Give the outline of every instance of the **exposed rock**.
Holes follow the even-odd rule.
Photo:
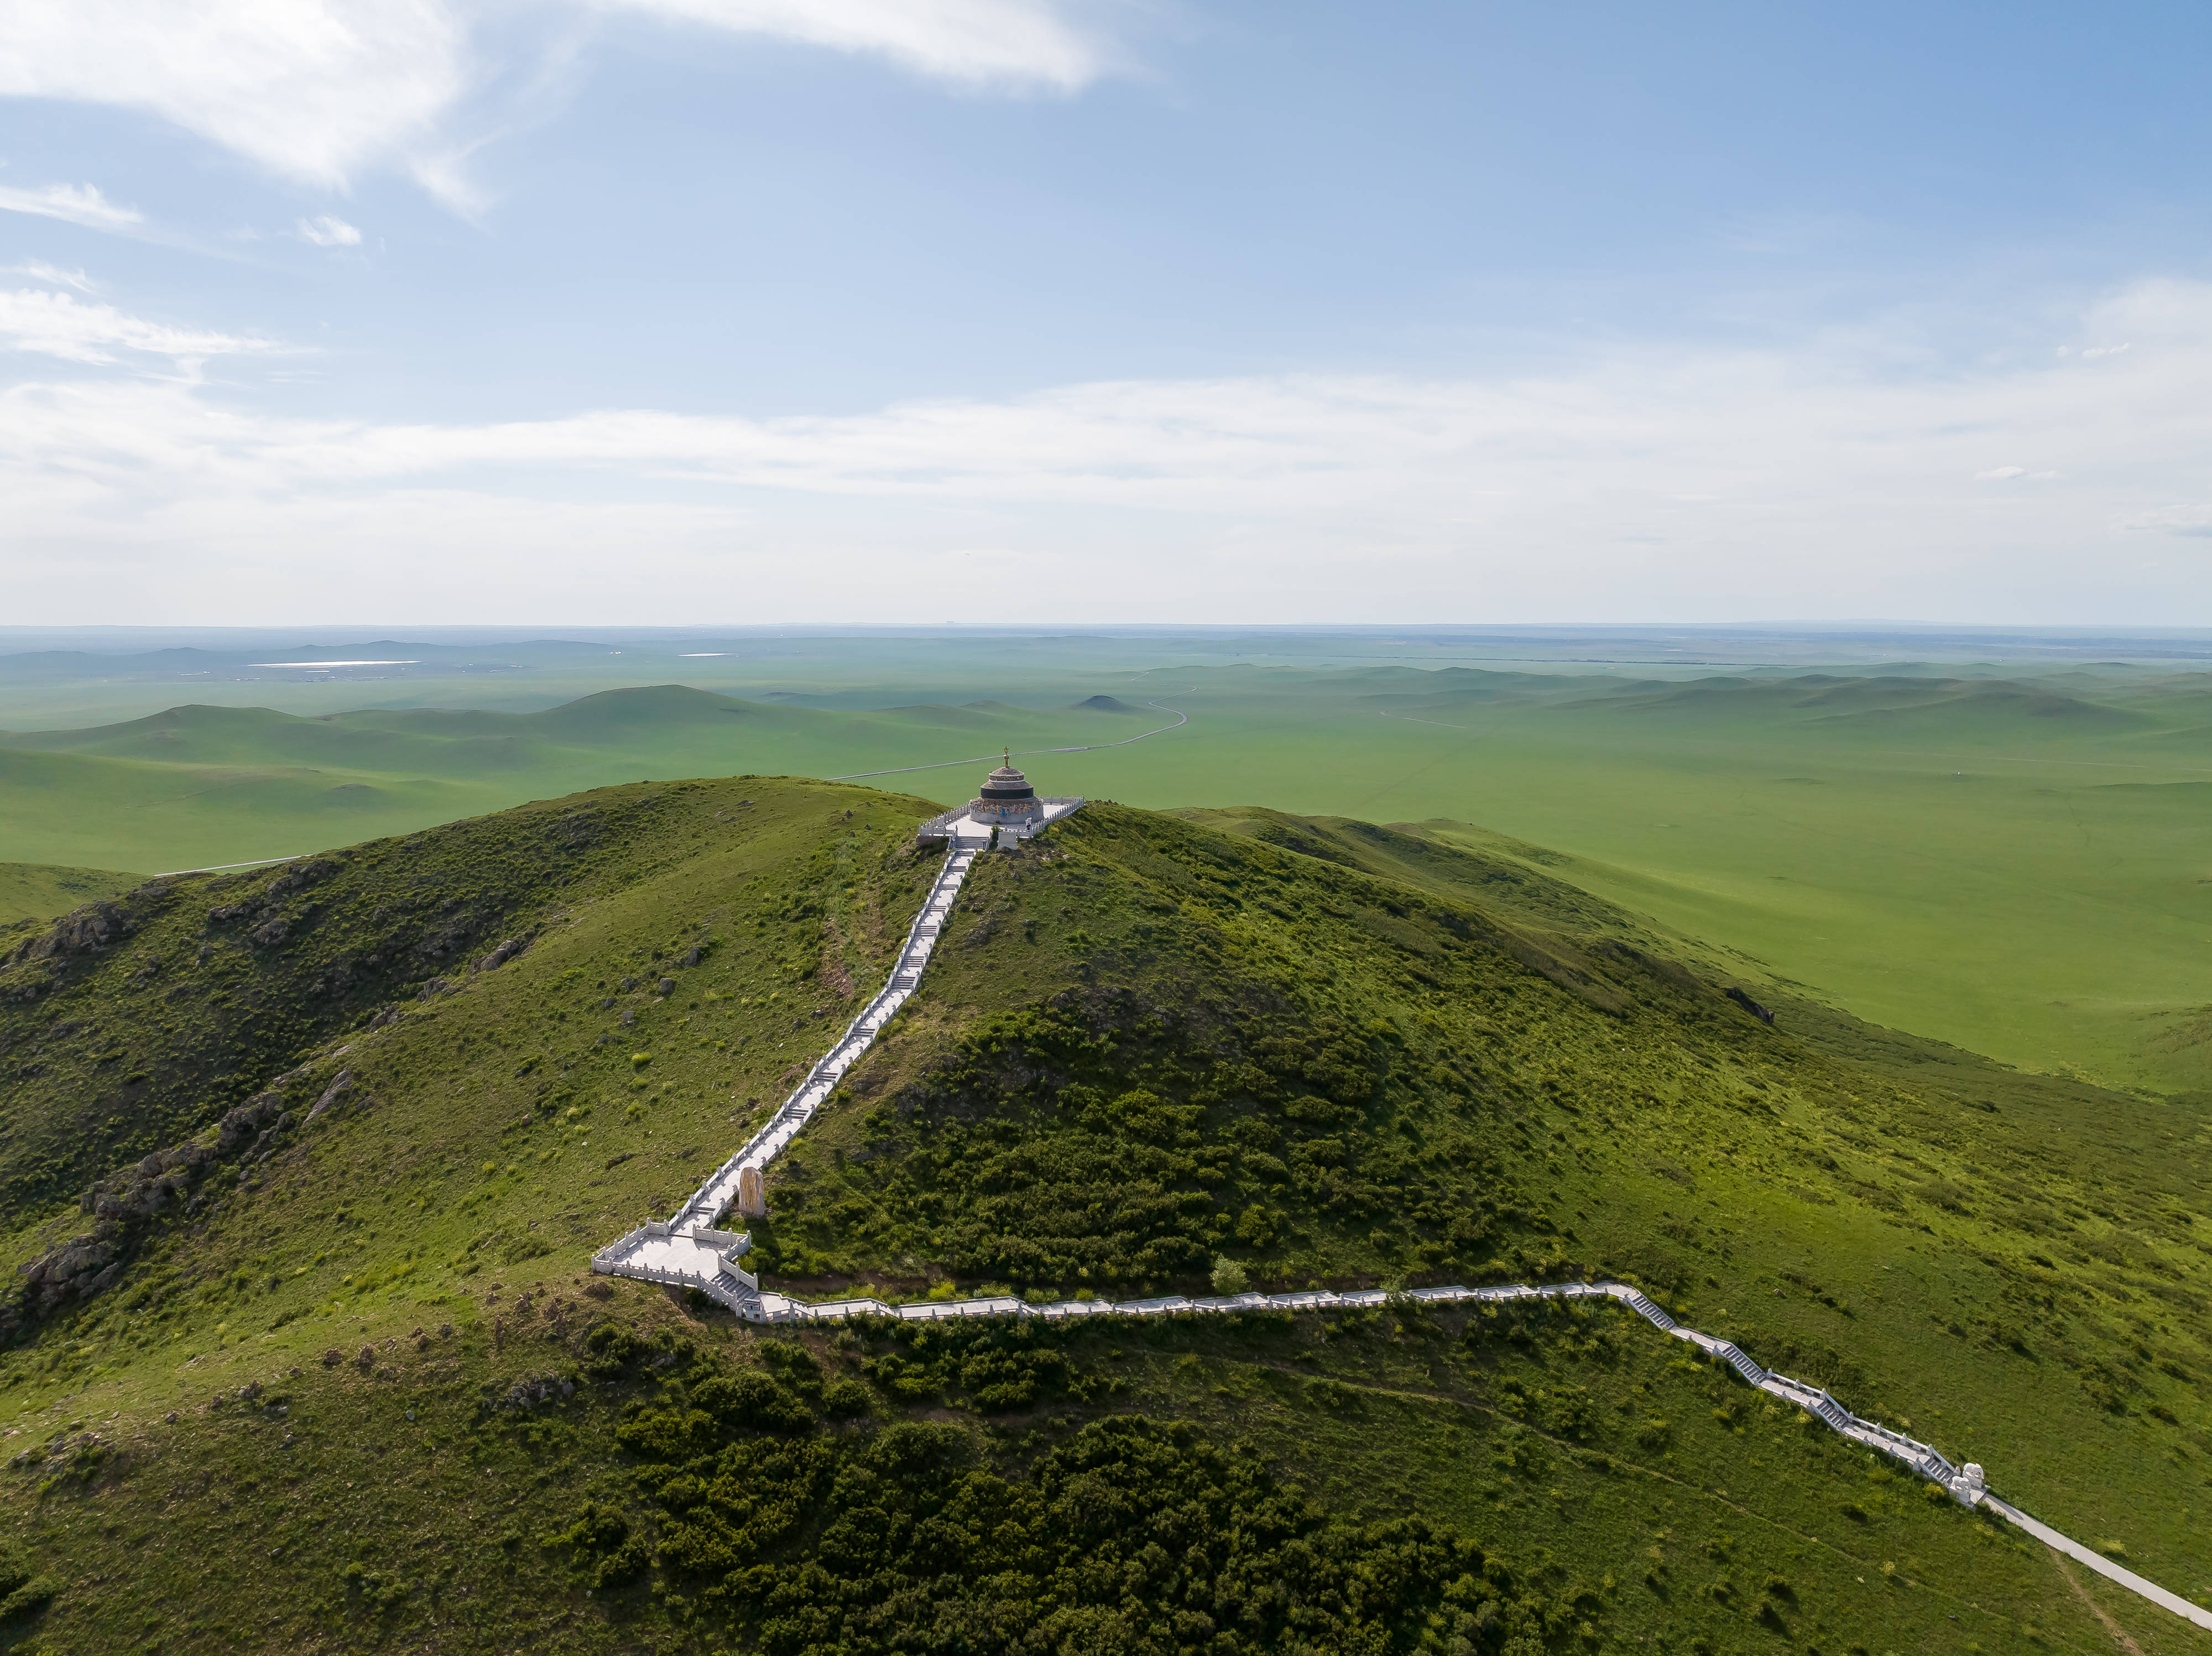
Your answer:
[[[354,1072],[349,1069],[341,1071],[308,1112],[307,1120],[311,1123],[334,1104],[350,1086]]]
[[[170,1205],[187,1200],[210,1166],[250,1148],[265,1156],[289,1122],[280,1091],[267,1091],[225,1113],[212,1143],[195,1139],[147,1156],[95,1183],[80,1198],[80,1210],[96,1221],[89,1232],[65,1240],[21,1268],[23,1286],[15,1302],[0,1306],[0,1340],[10,1338],[24,1325],[105,1290],[118,1280],[149,1221]]]
[[[273,898],[281,898],[325,879],[339,871],[343,864],[333,858],[319,858],[292,863],[267,887],[267,895]]]
[[[457,986],[442,978],[433,978],[423,985],[417,997],[419,1000],[427,1002],[435,998],[457,992]]]
[[[290,933],[289,921],[280,915],[263,923],[248,934],[254,943],[265,946],[273,946],[283,943]]]
[[[557,1376],[525,1377],[514,1383],[501,1399],[501,1406],[510,1408],[527,1408],[573,1396],[575,1387],[572,1381]]]
[[[127,908],[117,902],[103,901],[81,907],[56,919],[46,931],[18,944],[0,961],[0,965],[12,965],[35,960],[63,960],[99,952],[127,937],[136,928],[136,922]]]
[[[664,998],[672,992],[676,986],[673,979],[664,977],[658,981],[657,991],[658,994]]]
[[[286,1117],[281,1092],[270,1091],[258,1095],[226,1113],[221,1121],[216,1152],[218,1158],[226,1160],[270,1124],[283,1122]]]
[[[1774,1015],[1772,1011],[1755,1001],[1740,987],[1731,986],[1724,992],[1728,998],[1762,1022],[1771,1025],[1774,1021]]]
[[[479,973],[495,969],[524,951],[528,946],[528,939],[518,937],[505,939],[476,963],[474,969]]]

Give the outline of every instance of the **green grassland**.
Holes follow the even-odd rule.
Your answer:
[[[295,715],[203,706],[81,731],[18,733],[0,741],[0,854],[24,863],[167,870],[304,852],[615,782],[744,771],[847,775],[973,758],[1000,744],[1022,750],[1043,788],[1164,810],[1256,803],[1291,813],[1428,824],[1442,836],[1480,828],[1549,849],[1572,884],[1709,943],[1871,1022],[1910,1028],[2035,1071],[2166,1092],[2212,1091],[2212,676],[2082,668],[2041,672],[1757,673],[1697,678],[1400,667],[1119,666],[1097,647],[1050,653],[979,640],[963,667],[888,651],[872,679],[855,664],[720,662],[712,681],[737,694],[637,687],[526,713],[402,708]],[[894,779],[940,804],[967,797],[973,769],[954,763]],[[1125,746],[1097,748],[1166,722],[1152,701],[1187,713],[1189,724]],[[487,678],[483,694],[522,692]]]
[[[679,1198],[750,1129],[881,980],[937,865],[910,842],[927,798],[745,775],[603,789],[260,870],[164,879],[0,944],[0,1215],[21,1283],[0,1367],[1,1499],[23,1549],[0,1637],[22,1648],[878,1649],[1543,1649],[2100,1650],[2118,1625],[2148,1652],[2206,1648],[2191,1629],[1939,1500],[1613,1311],[1127,1325],[756,1333],[670,1295],[584,1277],[591,1251]],[[1668,932],[1553,878],[1539,848],[1244,811],[1197,822],[1096,804],[1029,851],[980,863],[919,997],[775,1174],[759,1264],[779,1285],[913,1293],[1197,1288],[1224,1259],[1265,1284],[1626,1275],[1768,1362],[1988,1465],[2004,1494],[2180,1592],[2208,1596],[2207,1134],[2186,1106],[2032,1075],[1790,1000],[1770,1028],[1721,996],[1725,950],[1669,949]]]
[[[2136,686],[2042,689],[1954,680],[1835,681],[1832,676],[1635,686],[1506,675],[1384,670],[1340,676],[1237,668],[1175,676],[1190,691],[1158,698],[1191,713],[1190,726],[1138,747],[1080,757],[1071,790],[1157,808],[1256,802],[1288,811],[1381,821],[1468,822],[1564,853],[1571,883],[1691,934],[1737,949],[1871,1022],[1911,1028],[2027,1067],[2162,1089],[2204,1090],[2212,1080],[2212,855],[2206,835],[2212,767],[2203,676]]]
[[[737,699],[674,685],[610,691],[533,713],[423,709],[354,712],[306,718],[259,709],[189,706],[118,725],[80,731],[16,733],[0,739],[0,787],[9,804],[0,846],[27,864],[93,859],[151,872],[296,855],[617,781],[732,773],[855,773],[939,760],[975,760],[997,749],[1117,741],[1171,721],[1154,708],[1064,708],[1039,712],[991,702],[836,713]]]
[[[20,864],[0,864],[0,926],[27,919],[50,918],[99,899],[114,895],[139,883],[141,876],[106,870]]]

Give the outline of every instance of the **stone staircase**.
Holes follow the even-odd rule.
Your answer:
[[[757,1279],[736,1263],[749,1246],[749,1236],[714,1228],[725,1212],[757,1201],[761,1179],[768,1164],[791,1143],[914,992],[983,841],[956,840],[883,987],[764,1125],[690,1196],[668,1221],[649,1221],[597,1253],[592,1270],[698,1291],[749,1321],[778,1320],[783,1296],[762,1294]]]

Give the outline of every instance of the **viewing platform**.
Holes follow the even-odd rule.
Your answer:
[[[1001,766],[988,775],[977,798],[922,822],[915,832],[919,843],[988,846],[995,840],[1003,848],[1011,848],[1052,823],[1072,814],[1085,802],[1081,797],[1038,797],[1023,772],[1012,767],[1009,753]]]

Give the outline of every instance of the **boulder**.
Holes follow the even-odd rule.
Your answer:
[[[523,938],[509,938],[501,942],[476,963],[474,969],[479,973],[495,969],[524,951],[528,946],[527,940]]]

